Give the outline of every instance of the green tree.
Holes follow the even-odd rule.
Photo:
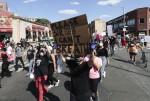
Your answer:
[[[44,25],[48,25],[50,23],[49,20],[42,18],[44,19],[37,19],[36,23],[38,23]]]

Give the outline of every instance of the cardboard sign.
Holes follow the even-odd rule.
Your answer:
[[[53,33],[54,40],[55,42],[58,46],[56,53],[57,51],[57,53],[72,54],[79,54],[77,55],[83,54],[87,54],[87,50],[89,49],[89,45],[91,37],[91,36],[88,29],[88,24],[87,20],[86,15],[83,15],[75,17],[65,20],[54,23],[51,24],[51,26]]]

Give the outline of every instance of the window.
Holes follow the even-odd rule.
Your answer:
[[[127,25],[130,26],[135,25],[135,19],[131,19],[127,21]]]
[[[144,23],[144,18],[141,18],[140,20],[140,24]]]
[[[114,29],[117,29],[118,28],[118,24],[114,24]]]

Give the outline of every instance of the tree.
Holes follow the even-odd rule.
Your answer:
[[[49,20],[42,18],[44,19],[37,19],[36,23],[44,25],[48,25],[50,23]]]

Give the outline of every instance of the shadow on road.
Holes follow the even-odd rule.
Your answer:
[[[117,61],[125,62],[126,63],[130,63],[129,59],[128,61],[126,60],[124,60],[113,58],[111,58]]]
[[[28,84],[28,88],[26,90],[31,92],[32,94],[32,96],[33,94],[38,101],[38,92],[36,88],[35,82],[33,81],[32,81]]]
[[[70,73],[65,71],[65,72],[60,74],[64,75],[68,77],[71,77]]]
[[[38,100],[38,89],[37,91],[35,83],[36,82],[32,81],[28,84],[28,88],[26,90],[31,92],[34,97]],[[45,93],[44,96],[44,101],[60,101],[59,97],[56,96],[51,93]]]
[[[64,86],[66,90],[71,91],[71,81],[65,81]]]
[[[122,70],[133,73],[147,77],[150,77],[150,75],[143,74],[139,73],[129,70],[118,67],[110,65],[110,67],[116,68]]]
[[[143,63],[139,60],[138,62],[137,60],[136,67],[142,68],[146,68],[146,67],[145,63]],[[113,58],[111,58],[117,61],[123,62],[126,63],[132,64],[130,60],[125,60]],[[150,72],[150,71],[146,70],[144,71]]]

